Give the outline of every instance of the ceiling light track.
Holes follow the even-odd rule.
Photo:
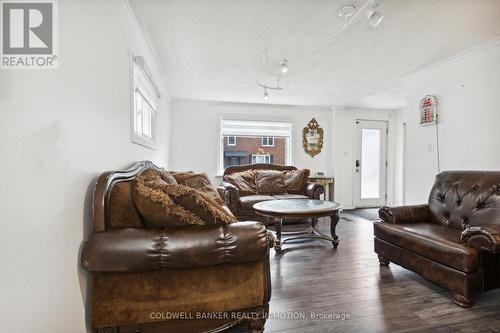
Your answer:
[[[329,41],[337,36],[343,32],[356,21],[360,14],[366,11],[365,17],[366,17],[372,26],[376,28],[380,23],[385,16],[380,12],[375,10],[377,6],[375,0],[367,0],[357,11],[355,6],[351,5],[346,5],[338,9],[337,13],[339,17],[344,18],[344,25],[337,31],[321,40],[302,48],[290,51],[287,53],[293,55],[307,51],[311,49],[319,46]]]
[[[375,0],[372,0],[371,4],[371,8],[365,13],[365,16],[368,20],[371,25],[375,28],[380,24],[384,17],[384,14],[379,11],[376,10],[376,6]]]
[[[256,84],[264,89],[264,94],[263,98],[267,101],[269,98],[268,90],[275,90],[277,91],[282,90],[282,87],[280,87],[280,81],[278,78],[277,81],[276,86],[269,86],[265,84],[260,83],[258,80],[255,80]]]
[[[377,5],[375,0],[367,0],[358,11],[354,5],[345,5],[338,9],[337,13],[339,17],[344,19],[344,24],[339,30],[323,39],[300,49],[293,50],[285,53],[294,55],[300,53],[302,53],[311,49],[319,46],[327,42],[346,30],[349,26],[353,24],[362,12],[365,12],[365,16],[369,23],[375,28],[380,24],[384,17],[383,13],[376,10]],[[263,84],[256,80],[257,85],[264,89],[264,100],[268,101],[269,97],[268,90],[283,90],[279,85],[280,81],[278,78],[276,86],[270,86]],[[288,60],[286,54],[279,66],[279,76],[286,74],[289,70]],[[269,49],[265,48],[266,64],[269,64]]]

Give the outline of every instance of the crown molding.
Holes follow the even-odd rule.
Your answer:
[[[173,98],[171,102],[180,103],[186,103],[206,105],[214,105],[224,107],[245,107],[260,108],[267,109],[272,108],[282,110],[280,109],[293,110],[305,110],[326,111],[330,111],[331,109],[329,105],[304,105],[282,104],[262,103],[240,102],[225,101],[207,100],[194,99],[178,98]]]
[[[405,109],[405,107],[399,108],[381,108],[363,107],[351,106],[347,106],[342,109],[342,111],[361,112],[386,112],[391,113],[398,112]]]
[[[147,53],[146,58],[152,61],[155,69],[158,73],[162,73],[162,67],[159,60],[156,49],[152,45],[146,37],[140,26],[133,10],[130,5],[129,0],[116,0],[124,12],[132,28],[138,39],[141,46],[145,51]],[[166,83],[161,76],[159,77],[155,77],[156,80],[160,82],[161,86],[165,88],[166,87]]]
[[[451,56],[441,60],[433,64],[416,71],[401,78],[401,83],[405,83],[422,75],[436,70],[446,65],[454,63],[460,60],[469,56],[494,47],[500,45],[500,35],[494,38],[473,47],[457,53]]]

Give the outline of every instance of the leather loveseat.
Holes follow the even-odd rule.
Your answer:
[[[324,187],[318,184],[308,183],[307,181],[310,171],[307,169],[298,170],[295,166],[285,166],[270,164],[250,164],[252,165],[234,166],[227,167],[224,172],[222,185],[225,189],[227,194],[226,203],[233,214],[239,219],[259,219],[253,208],[254,203],[270,200],[295,199],[319,199],[321,194],[324,193]],[[266,176],[273,173],[281,173],[284,179],[284,187],[274,183],[276,180]],[[260,193],[258,176],[262,176],[262,182],[266,188],[265,193]]]
[[[269,261],[269,249],[272,239],[260,222],[239,222],[227,225],[192,225],[160,228],[146,227],[134,204],[132,193],[132,182],[138,174],[148,169],[161,170],[148,161],[138,163],[129,170],[106,172],[99,177],[94,191],[92,217],[93,221],[93,232],[83,246],[81,261],[83,268],[91,273],[93,282],[91,288],[91,325],[95,332],[123,333],[128,332],[218,332],[241,322],[247,322],[254,332],[263,331],[271,291]]]
[[[381,265],[387,265],[392,262],[411,270],[438,284],[451,290],[454,302],[460,306],[467,307],[472,305],[471,299],[474,293],[500,287],[500,172],[470,171],[449,171],[441,173],[437,176],[427,204],[379,209],[379,215],[382,221],[374,223],[374,246]]]

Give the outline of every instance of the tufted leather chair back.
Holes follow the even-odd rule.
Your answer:
[[[435,182],[429,197],[429,206],[431,213],[432,222],[463,230],[470,226],[474,226],[488,224],[500,224],[500,171],[445,171],[436,176]]]

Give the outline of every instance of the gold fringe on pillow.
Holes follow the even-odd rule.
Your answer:
[[[156,203],[160,204],[165,210],[166,215],[174,216],[184,223],[188,224],[199,225],[205,225],[205,221],[193,213],[183,207],[178,205],[167,195],[159,189],[152,186],[154,183],[155,187],[156,187],[160,184],[148,181],[147,183],[138,179],[136,186],[137,192],[144,197]]]
[[[174,199],[179,198],[183,196],[187,196],[195,200],[196,203],[201,206],[211,214],[215,219],[225,223],[225,224],[229,224],[237,221],[234,216],[227,213],[218,203],[208,196],[202,192],[184,185],[176,184],[164,184],[160,190]]]
[[[148,174],[143,176],[141,175],[136,178],[136,190],[141,196],[161,205],[165,210],[166,216],[172,216],[179,219],[182,223],[200,225],[221,223],[226,225],[237,221],[235,217],[226,211],[215,201],[200,191],[184,185],[167,183],[159,176]],[[213,221],[206,221],[194,212],[183,206],[177,203],[182,197],[187,197],[191,199],[204,210],[213,217]]]

